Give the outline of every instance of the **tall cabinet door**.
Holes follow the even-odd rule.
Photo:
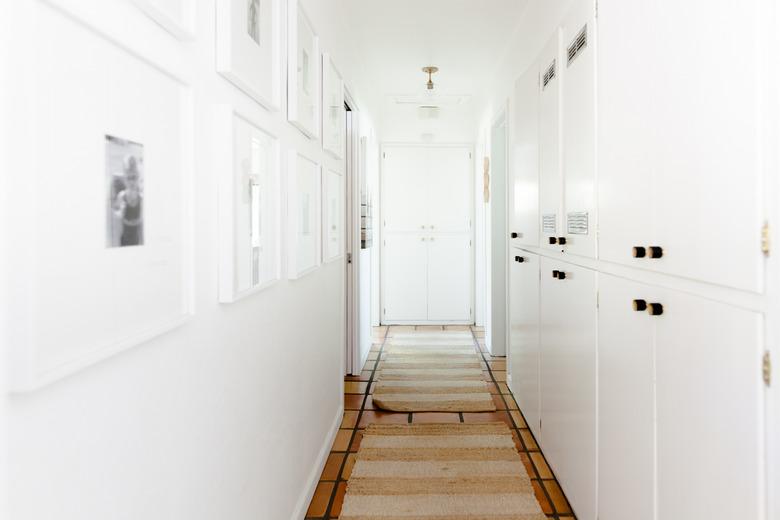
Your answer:
[[[432,232],[453,232],[466,233],[470,232],[473,201],[473,169],[470,149],[463,147],[461,148],[432,148],[428,150],[428,163],[427,188],[428,219],[426,223],[427,229]],[[419,177],[417,182],[422,185]]]
[[[512,155],[513,164],[509,196],[512,206],[509,211],[510,225],[510,232],[517,233],[517,237],[511,240],[511,245],[526,245],[535,247],[539,245],[539,89],[538,64],[532,66],[515,82],[512,134]]]
[[[433,321],[465,321],[472,318],[472,282],[473,278],[472,265],[473,250],[470,237],[462,235],[437,235],[428,239],[428,264],[427,268],[428,290],[427,294],[428,306],[428,312],[427,319]]]
[[[388,234],[385,238],[383,247],[384,307],[383,319],[390,321],[419,321],[427,319],[428,277],[428,257],[427,238],[416,234]]]
[[[561,206],[563,191],[561,164],[561,121],[560,92],[562,78],[560,49],[561,33],[558,29],[541,54],[540,61],[539,97],[540,101],[539,112],[539,219],[541,247],[559,249],[557,245],[549,243],[550,239],[562,236],[562,210]]]
[[[387,147],[384,152],[382,179],[383,198],[382,217],[385,231],[392,232],[423,232],[429,220],[427,186],[420,180],[428,178],[428,152],[426,148],[412,147]]]
[[[596,520],[596,399],[597,341],[596,272],[554,260],[543,258],[541,262],[541,395],[542,447],[579,519]],[[552,272],[563,273],[556,278]]]
[[[769,48],[767,24],[774,0],[693,0],[687,1],[599,0],[599,140],[600,240],[604,259],[629,264],[636,262],[648,269],[759,293],[763,283],[760,237],[764,211],[755,194],[761,192],[764,160],[772,144],[765,133],[770,94],[769,66],[762,49]],[[637,261],[630,257],[633,245],[657,245],[665,250],[662,259]],[[654,224],[652,238],[643,233],[651,217]]]
[[[596,257],[596,188],[595,184],[596,166],[596,68],[596,29],[593,0],[576,0],[563,25],[564,62],[560,67],[565,69],[562,91],[562,101],[564,112],[562,131],[563,151],[564,204],[565,211],[564,220],[567,252],[592,258]]]
[[[626,511],[631,511],[631,520],[653,520],[655,508],[654,489],[655,484],[654,385],[654,320],[646,311],[644,306],[657,300],[657,290],[648,286],[606,275],[599,275],[598,361],[598,413],[599,419],[598,498],[599,520],[622,520],[626,518]]]
[[[764,508],[763,382],[761,377],[762,319],[760,314],[678,292],[664,291],[659,298],[664,307],[664,314],[656,317],[658,496],[658,519],[703,518],[710,520],[759,519]]]
[[[530,428],[537,439],[541,439],[540,420],[540,383],[539,374],[540,352],[539,322],[540,318],[540,256],[514,249],[509,259],[510,267],[510,346],[509,351],[510,372],[512,376],[511,388]]]

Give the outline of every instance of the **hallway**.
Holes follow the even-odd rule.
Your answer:
[[[367,362],[359,376],[346,376],[344,386],[345,413],[306,516],[306,520],[334,520],[339,518],[347,487],[365,429],[370,424],[441,424],[454,423],[479,424],[501,421],[511,427],[515,445],[532,485],[536,500],[544,514],[549,518],[574,519],[573,513],[512,395],[507,385],[506,358],[491,356],[485,347],[483,327],[467,326],[381,326],[373,329],[373,345]],[[372,403],[373,385],[381,362],[386,341],[394,335],[416,332],[427,334],[444,331],[470,331],[473,336],[475,350],[482,356],[484,380],[488,383],[497,411],[476,413],[427,412],[407,413],[384,412],[376,408]]]

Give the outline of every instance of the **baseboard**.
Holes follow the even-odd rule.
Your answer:
[[[304,520],[309,505],[314,495],[321,474],[327,461],[332,446],[343,418],[344,410],[343,402],[340,407],[323,445],[322,446],[313,469],[308,478],[304,492],[297,504],[292,517],[293,520]]]

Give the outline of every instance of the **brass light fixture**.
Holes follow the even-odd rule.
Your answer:
[[[428,78],[427,87],[428,90],[434,90],[434,83],[432,80],[432,75],[440,70],[435,66],[427,66],[422,69],[424,73],[428,74]]]

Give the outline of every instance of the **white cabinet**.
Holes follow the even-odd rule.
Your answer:
[[[565,228],[561,234],[566,238],[565,251],[570,254],[596,258],[596,142],[596,27],[592,0],[577,0],[564,22],[562,29],[564,56],[560,67],[563,71],[562,94],[563,117],[562,134],[562,157],[564,188],[564,208],[563,223]]]
[[[767,0],[693,0],[687,1],[599,0],[598,122],[600,256],[607,260],[759,293],[763,284],[760,236],[764,213],[760,195],[767,148],[777,146],[765,139],[768,108],[768,64],[760,50],[767,47],[767,15],[774,2]],[[661,246],[664,256],[659,259],[633,259],[633,246]]]
[[[509,211],[510,232],[517,234],[511,238],[511,245],[539,246],[539,79],[538,72],[539,68],[538,63],[531,66],[515,83],[513,111],[513,123],[510,127],[512,138],[512,168],[511,168],[508,199],[511,204]]]
[[[599,339],[598,392],[599,456],[598,460],[599,520],[623,520],[630,510],[632,520],[653,520],[655,507],[654,486],[655,441],[654,436],[654,370],[653,319],[644,311],[640,301],[655,302],[658,298],[657,291],[648,286],[606,275],[599,275],[599,308],[598,331]],[[633,304],[634,299],[638,300],[636,311]]]
[[[383,318],[387,320],[402,321],[420,321],[427,320],[427,309],[428,247],[425,237],[414,234],[393,234],[385,237],[383,247],[383,295],[384,305]]]
[[[519,250],[512,250],[510,254],[510,292],[509,297],[510,335],[509,358],[512,391],[515,396],[529,426],[537,439],[541,439],[540,418],[540,380],[539,376],[540,346],[539,326],[540,322],[540,256]]]
[[[423,231],[423,226],[429,225],[428,208],[429,204],[426,179],[427,175],[427,154],[424,149],[413,147],[401,147],[384,150],[383,154],[382,191],[382,215],[385,232]]]
[[[427,319],[431,321],[469,321],[472,317],[472,284],[473,276],[471,259],[473,255],[471,239],[467,236],[453,235],[437,235],[428,238],[428,314]]]
[[[596,405],[597,335],[596,294],[597,274],[593,271],[547,258],[541,258],[541,358],[540,362],[541,392],[541,442],[544,451],[578,517],[583,520],[596,520]]]
[[[473,169],[470,149],[466,148],[428,148],[427,200],[428,206],[428,221],[429,229],[434,232],[450,232],[465,233],[470,232],[472,226],[473,188],[472,173]]]

